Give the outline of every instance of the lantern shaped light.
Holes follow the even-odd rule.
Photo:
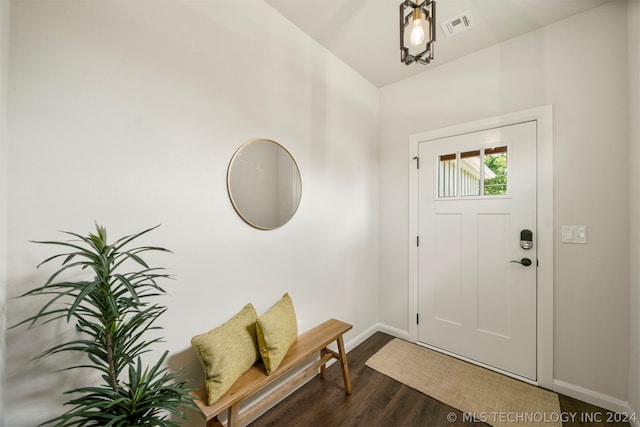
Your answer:
[[[405,0],[400,5],[400,39],[401,61],[407,65],[414,63],[420,63],[424,65],[430,63],[433,58],[433,45],[435,41],[435,0],[425,0],[420,3],[409,0]]]

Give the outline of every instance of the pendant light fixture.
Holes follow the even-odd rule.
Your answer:
[[[433,45],[435,41],[435,0],[425,0],[420,3],[409,0],[405,0],[400,5],[400,39],[401,61],[407,65],[414,63],[420,63],[426,66],[433,58]]]

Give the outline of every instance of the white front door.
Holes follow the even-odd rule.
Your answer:
[[[536,122],[532,121],[418,143],[419,170],[418,175],[418,225],[419,235],[418,258],[418,341],[431,346],[531,380],[536,381],[536,294],[537,247],[536,236]],[[521,241],[522,230],[529,230],[533,237],[531,248]]]

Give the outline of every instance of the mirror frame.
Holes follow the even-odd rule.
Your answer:
[[[299,167],[295,159],[289,151],[281,144],[274,140],[267,138],[255,138],[243,144],[235,151],[228,164],[226,179],[227,191],[230,201],[235,211],[242,220],[250,226],[260,230],[275,230],[287,224],[296,214],[302,198],[302,179]],[[287,220],[276,226],[266,226],[257,224],[250,220],[242,213],[233,196],[231,188],[231,174],[232,168],[237,157],[241,154],[244,149],[253,144],[260,142],[265,142],[270,143],[276,146],[289,156],[297,173],[299,184],[299,195],[292,213]]]

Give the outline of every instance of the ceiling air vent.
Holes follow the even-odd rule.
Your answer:
[[[471,15],[469,11],[467,11],[462,14],[454,17],[447,21],[441,23],[442,30],[447,38],[467,30],[473,26],[473,22],[470,15]]]

